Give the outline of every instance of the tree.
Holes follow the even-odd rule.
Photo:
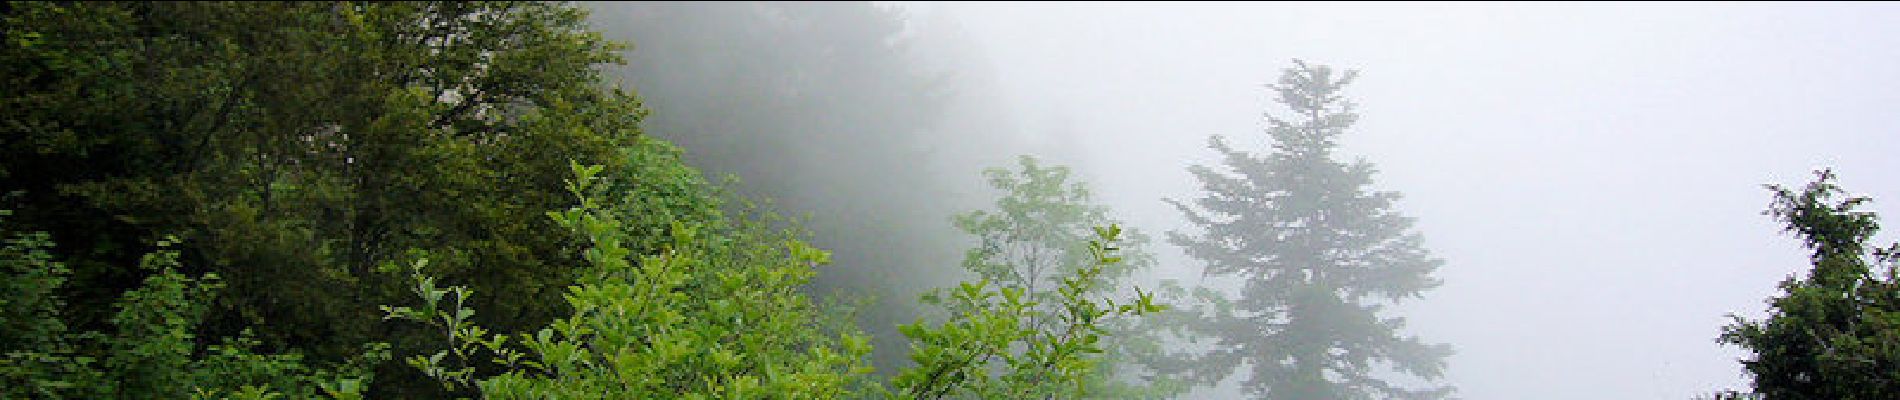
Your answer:
[[[304,349],[314,360],[339,361],[370,340],[389,341],[398,353],[436,346],[425,332],[378,323],[375,306],[403,298],[402,286],[375,269],[415,248],[430,251],[443,280],[481,289],[482,322],[507,332],[535,326],[567,313],[559,290],[574,279],[572,239],[539,213],[572,204],[560,189],[569,161],[615,164],[617,149],[639,133],[640,105],[628,95],[600,89],[598,65],[617,61],[616,47],[585,27],[585,11],[568,4],[541,2],[102,2],[98,3],[10,2],[1,5],[0,80],[0,189],[24,191],[16,221],[61,243],[56,255],[71,269],[69,316],[78,330],[108,329],[114,312],[110,300],[142,283],[153,272],[136,268],[140,247],[167,233],[182,237],[180,256],[188,274],[217,273],[231,290],[217,291],[203,331],[224,337],[250,328],[266,349]],[[382,390],[383,397],[415,397],[427,394]],[[419,380],[379,379],[382,386]]]
[[[575,166],[569,189],[580,205],[546,215],[585,241],[580,279],[566,288],[564,299],[575,312],[527,334],[496,334],[469,320],[476,310],[463,304],[472,294],[463,286],[439,287],[425,269],[426,259],[412,265],[411,293],[423,301],[416,306],[385,307],[389,317],[426,323],[438,334],[451,338],[448,349],[409,358],[409,363],[454,389],[477,391],[484,398],[514,399],[699,398],[837,399],[852,391],[870,368],[863,360],[870,347],[865,337],[850,330],[837,331],[800,290],[828,255],[784,231],[718,213],[698,175],[689,170],[644,168],[610,172],[603,166]],[[646,213],[659,210],[676,211],[664,238],[642,238],[652,231]],[[633,148],[640,158],[677,164],[676,152],[662,143]],[[675,200],[700,200],[697,205],[678,203],[673,207],[652,207],[646,196],[675,190]],[[482,374],[482,367],[499,368],[496,374]]]
[[[1900,243],[1881,248],[1868,243],[1879,229],[1877,214],[1858,209],[1872,199],[1847,195],[1834,181],[1833,171],[1817,171],[1816,180],[1798,190],[1768,184],[1774,198],[1766,213],[1785,223],[1784,231],[1796,234],[1810,251],[1811,267],[1805,276],[1792,276],[1780,283],[1781,294],[1768,299],[1769,311],[1765,320],[1751,320],[1731,315],[1733,323],[1724,327],[1719,342],[1744,347],[1750,354],[1741,362],[1753,381],[1754,394],[1768,400],[1813,399],[1885,399],[1900,394],[1900,262]]]
[[[1072,391],[1044,388],[1067,399],[1086,394],[1089,398],[1155,398],[1178,394],[1177,387],[1164,380],[1149,383],[1147,377],[1132,376],[1137,365],[1131,350],[1155,345],[1156,338],[1134,319],[1076,320],[1068,315],[1081,297],[1133,296],[1139,302],[1152,296],[1139,291],[1129,292],[1131,278],[1136,272],[1152,268],[1155,258],[1142,249],[1148,238],[1134,231],[1103,238],[1095,228],[1119,226],[1104,206],[1093,204],[1090,192],[1082,183],[1072,181],[1067,167],[1046,166],[1026,154],[1018,159],[1019,170],[991,169],[984,172],[992,186],[1003,193],[992,210],[979,210],[957,216],[956,227],[977,238],[977,246],[968,251],[962,265],[978,279],[977,285],[930,292],[923,303],[941,306],[958,321],[985,321],[965,313],[998,312],[1003,318],[993,320],[1002,326],[978,327],[1016,334],[1029,348],[1054,342],[1067,331],[1093,331],[1101,336],[1100,350],[1106,352],[1093,365],[1075,372],[1078,388]],[[970,382],[969,393],[1021,398],[1023,388],[984,387],[985,382]],[[1104,263],[1092,243],[1114,246],[1116,262]],[[1003,300],[991,304],[971,291],[993,288]],[[1004,376],[992,386],[1027,385]],[[919,366],[942,366],[943,359],[925,357]],[[1010,334],[994,334],[989,339],[1011,338]],[[911,333],[912,339],[938,339]],[[1069,384],[1065,382],[1039,382],[1046,385]]]
[[[902,326],[901,331],[913,340],[910,357],[916,366],[899,371],[892,381],[896,393],[883,393],[883,397],[913,399],[969,398],[974,399],[1013,398],[1020,399],[1091,398],[1100,396],[1106,378],[1103,354],[1112,335],[1107,326],[1123,317],[1139,316],[1163,310],[1149,294],[1136,292],[1134,299],[1119,302],[1102,294],[1103,275],[1122,260],[1116,254],[1120,228],[1112,225],[1096,229],[1097,236],[1088,246],[1092,261],[1067,273],[1058,274],[1057,286],[1046,293],[1035,293],[1020,285],[992,285],[988,279],[962,283],[954,289],[931,293],[925,303],[940,305],[951,314],[945,322],[933,325],[922,321]]]
[[[446,349],[408,358],[408,363],[451,388],[486,398],[905,398],[1070,398],[1128,386],[1106,382],[1103,352],[1111,350],[1118,316],[1136,316],[1161,310],[1151,296],[1135,290],[1132,300],[1117,302],[1110,277],[1128,273],[1120,254],[1121,230],[1113,225],[1093,230],[1092,239],[1053,232],[1051,236],[1084,241],[1088,246],[1055,246],[1047,275],[1028,283],[1019,275],[999,274],[936,294],[950,316],[940,324],[914,323],[900,329],[916,341],[910,351],[916,366],[899,371],[888,386],[869,381],[868,338],[838,324],[840,315],[824,315],[799,289],[828,254],[766,224],[720,213],[709,189],[689,168],[633,168],[609,172],[602,166],[575,166],[570,190],[581,204],[548,216],[586,240],[584,276],[565,291],[575,313],[528,334],[497,334],[471,321],[476,309],[463,304],[473,294],[464,286],[441,287],[426,269],[427,258],[412,263],[410,291],[421,303],[383,308],[389,318],[421,322],[451,343]],[[650,140],[649,145],[632,148],[636,158],[677,163],[677,151]],[[1062,169],[1040,169],[1028,163],[1036,183],[1062,182]],[[1101,219],[1098,207],[1080,207],[1059,217],[1069,229],[1080,215]],[[1077,185],[1031,185],[1065,199]],[[665,238],[642,239],[656,221],[670,223]],[[668,205],[649,201],[657,193],[675,193]],[[996,261],[980,251],[973,252],[972,265]],[[979,213],[965,220],[988,226],[997,226]],[[498,368],[498,374],[482,374],[482,367]],[[1034,291],[1036,281],[1050,286]]]
[[[1286,69],[1272,89],[1294,120],[1268,114],[1267,134],[1273,151],[1261,157],[1235,148],[1220,136],[1213,136],[1210,147],[1224,155],[1225,172],[1198,165],[1190,168],[1208,194],[1189,203],[1169,199],[1202,232],[1195,234],[1171,232],[1168,239],[1205,264],[1205,276],[1244,278],[1236,300],[1209,297],[1209,306],[1189,317],[1191,333],[1213,338],[1215,348],[1181,368],[1207,383],[1220,380],[1244,363],[1251,371],[1241,388],[1255,397],[1285,399],[1443,398],[1452,390],[1447,387],[1408,389],[1382,381],[1374,375],[1384,368],[1427,379],[1440,378],[1450,349],[1401,334],[1404,319],[1380,315],[1384,304],[1417,297],[1440,283],[1429,275],[1443,263],[1422,247],[1422,237],[1410,231],[1412,221],[1392,209],[1398,193],[1371,190],[1373,167],[1363,160],[1348,163],[1335,160],[1336,140],[1359,118],[1339,91],[1356,77],[1354,70],[1341,74],[1326,66],[1310,66],[1295,59],[1296,68]]]

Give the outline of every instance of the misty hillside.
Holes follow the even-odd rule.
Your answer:
[[[0,391],[0,399],[171,399],[196,398],[821,399],[1892,399],[1900,396],[1900,244],[1879,222],[1896,211],[1900,110],[1900,8],[1890,4],[1454,4],[688,2],[0,2]]]

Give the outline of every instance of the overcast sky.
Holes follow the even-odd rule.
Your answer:
[[[913,16],[937,13],[960,25],[990,61],[990,72],[1031,136],[1062,130],[1082,140],[1080,166],[1106,202],[1149,233],[1182,228],[1183,219],[1159,199],[1195,197],[1186,165],[1215,161],[1206,137],[1223,134],[1241,147],[1264,149],[1261,114],[1268,106],[1265,88],[1293,58],[1361,70],[1362,78],[1345,93],[1360,105],[1361,123],[1343,139],[1344,151],[1377,165],[1376,186],[1405,194],[1399,205],[1446,264],[1437,274],[1446,284],[1405,308],[1415,334],[1456,347],[1448,378],[1464,399],[1681,399],[1723,388],[1744,388],[1736,351],[1713,342],[1730,312],[1759,317],[1778,280],[1805,267],[1805,253],[1762,212],[1770,198],[1761,183],[1802,184],[1814,167],[1835,167],[1847,189],[1875,197],[1874,210],[1900,218],[1900,73],[1900,4],[1208,4],[948,3],[903,5]],[[1199,266],[1162,244],[1166,267],[1198,272]]]

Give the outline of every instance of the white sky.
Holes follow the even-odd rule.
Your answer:
[[[1264,147],[1260,115],[1267,103],[1265,88],[1293,58],[1363,71],[1346,93],[1360,105],[1361,124],[1344,139],[1345,150],[1378,165],[1377,186],[1406,194],[1399,204],[1447,265],[1437,274],[1447,283],[1406,308],[1415,334],[1457,347],[1448,378],[1466,399],[1681,399],[1723,388],[1743,388],[1737,350],[1713,342],[1728,312],[1759,316],[1777,280],[1805,267],[1805,254],[1761,211],[1769,201],[1761,183],[1805,184],[1813,167],[1833,166],[1848,189],[1875,197],[1874,209],[1900,219],[1900,179],[1900,4],[1215,4],[947,3],[904,6],[914,14],[940,11],[963,27],[985,55],[1012,111],[1038,133],[1063,128],[1082,140],[1085,175],[1108,202],[1137,226],[1154,233],[1183,226],[1178,214],[1158,199],[1192,197],[1195,186],[1185,166],[1214,161],[1206,136],[1223,134],[1242,146]],[[1171,268],[1199,268],[1164,244],[1158,251]]]

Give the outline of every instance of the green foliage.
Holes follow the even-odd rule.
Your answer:
[[[879,366],[902,366],[903,337],[891,328],[912,319],[920,310],[913,300],[926,289],[960,278],[953,269],[939,267],[956,263],[961,251],[958,233],[940,222],[961,210],[951,200],[977,188],[956,188],[947,177],[963,177],[935,167],[949,143],[968,143],[973,134],[941,129],[949,86],[948,75],[927,73],[918,56],[941,49],[920,47],[904,15],[893,7],[866,2],[592,2],[596,25],[611,37],[637,43],[626,65],[610,72],[637,86],[657,112],[647,123],[648,132],[688,149],[691,163],[715,176],[736,175],[745,182],[734,188],[752,198],[768,199],[811,230],[813,244],[833,251],[833,266],[813,284],[817,292],[872,296],[874,301],[863,306],[858,323],[876,336]]]
[[[1091,204],[1087,188],[1069,180],[1068,168],[1042,165],[1030,156],[1019,157],[1020,171],[993,169],[985,171],[993,187],[1004,193],[993,210],[976,211],[956,217],[957,227],[978,238],[978,245],[967,253],[962,267],[976,275],[977,281],[926,293],[922,302],[942,308],[949,320],[934,328],[922,321],[902,327],[902,332],[913,340],[912,360],[918,365],[896,376],[892,383],[911,398],[966,397],[988,398],[1159,397],[1169,395],[1166,383],[1151,387],[1116,374],[1130,361],[1128,351],[1142,342],[1154,340],[1128,319],[1107,316],[1148,314],[1159,309],[1149,294],[1134,290],[1132,303],[1118,307],[1106,297],[1120,295],[1131,273],[1152,266],[1153,258],[1139,248],[1147,239],[1132,231],[1125,238],[1102,206]]]
[[[449,350],[412,358],[408,362],[451,387],[476,387],[483,398],[839,398],[851,392],[870,368],[862,362],[870,348],[862,334],[824,332],[818,310],[798,291],[828,255],[784,233],[742,222],[729,226],[716,218],[701,226],[675,220],[655,254],[635,254],[633,233],[642,230],[625,222],[633,216],[616,213],[612,200],[638,201],[638,193],[601,193],[614,186],[598,182],[605,167],[576,165],[569,189],[581,205],[547,215],[586,240],[581,276],[564,296],[574,313],[530,334],[496,335],[467,321],[474,312],[462,304],[471,292],[461,287],[440,288],[415,265],[414,293],[424,301],[420,307],[387,307],[388,317],[427,322],[453,343]],[[496,365],[504,372],[487,378],[474,375],[477,364]]]
[[[49,251],[53,244],[44,232],[17,233],[6,229],[11,210],[0,210],[0,235],[5,241],[0,247],[0,273],[5,274],[0,281],[0,351],[5,357],[0,364],[0,397],[53,397],[74,391],[75,381],[91,381],[98,378],[85,374],[94,372],[83,367],[93,359],[74,354],[75,341],[82,339],[70,334],[61,314],[65,302],[55,292],[65,284],[69,272],[63,264],[54,260]]]
[[[1074,239],[1074,232],[1049,233],[1035,244],[1066,253],[1063,263],[1047,263],[1048,275],[1031,279],[987,267],[1000,285],[985,279],[928,299],[951,313],[948,321],[937,326],[920,322],[900,328],[915,341],[912,360],[919,366],[900,372],[888,388],[867,382],[869,342],[862,334],[827,330],[824,317],[799,290],[828,255],[799,241],[788,231],[772,231],[751,219],[724,217],[698,175],[660,163],[610,172],[606,167],[574,165],[569,191],[581,204],[547,215],[586,240],[585,267],[565,298],[576,313],[529,334],[497,334],[472,322],[471,290],[458,286],[442,287],[425,270],[427,261],[411,263],[411,292],[422,301],[418,306],[384,307],[387,318],[422,322],[451,345],[437,352],[411,357],[405,361],[451,390],[479,393],[482,398],[834,398],[854,396],[913,398],[971,397],[996,398],[1099,396],[1104,393],[1133,393],[1140,388],[1114,381],[1101,353],[1110,350],[1119,318],[1161,311],[1151,295],[1136,290],[1126,304],[1112,300],[1116,279],[1129,273],[1118,247],[1123,233],[1113,225],[1096,231],[1092,245],[1078,249],[1056,241]],[[1062,169],[1044,169],[1025,157],[1026,181],[1018,182],[1000,171],[992,177],[1024,198],[1054,187],[1072,197],[1056,196],[1068,202],[1086,201],[1086,193],[1065,183]],[[1099,207],[1089,206],[1049,215],[1071,230],[1106,218]],[[676,162],[676,151],[658,142],[629,148],[628,158]],[[996,234],[1021,220],[999,225],[994,214],[974,213],[961,220],[964,226]],[[968,263],[972,268],[1007,261],[978,250]],[[662,240],[642,236],[663,220],[670,220]],[[1047,198],[1025,204],[1043,210],[1052,209]],[[671,202],[656,202],[654,193],[670,193]]]
[[[204,319],[212,293],[223,287],[215,273],[192,279],[176,271],[180,266],[174,240],[160,241],[159,250],[145,255],[139,267],[154,272],[139,286],[127,292],[116,302],[111,331],[69,332],[57,293],[69,272],[46,251],[53,245],[42,232],[14,233],[0,225],[7,241],[0,254],[7,290],[0,299],[8,310],[5,331],[0,331],[0,345],[4,345],[4,358],[0,358],[0,398],[105,398],[128,399],[226,398],[311,398],[360,399],[370,379],[369,367],[386,357],[386,345],[372,344],[350,362],[332,369],[311,369],[298,354],[259,354],[257,342],[246,333],[205,346],[195,332]]]
[[[1134,299],[1121,304],[1101,294],[1104,274],[1123,260],[1116,254],[1121,229],[1112,225],[1098,230],[1088,249],[1093,262],[1057,276],[1061,280],[1046,303],[1043,294],[1016,285],[993,285],[989,279],[963,283],[946,293],[940,291],[928,294],[924,302],[941,306],[951,315],[940,325],[921,321],[900,327],[902,332],[913,340],[911,357],[917,366],[900,372],[892,381],[898,397],[918,399],[955,398],[1077,398],[1093,396],[1097,389],[1090,384],[1101,382],[1098,368],[1108,332],[1105,326],[1117,317],[1138,316],[1163,310],[1150,294],[1137,292]]]
[[[903,328],[919,341],[914,367],[886,389],[869,380],[870,338],[845,324],[851,310],[815,305],[803,291],[831,256],[775,215],[729,206],[671,144],[640,136],[645,107],[629,93],[600,88],[599,64],[618,62],[617,47],[586,28],[585,12],[569,4],[536,2],[194,2],[0,3],[0,188],[18,191],[19,213],[4,220],[0,253],[0,398],[423,398],[459,395],[504,398],[789,398],[1097,395],[1126,390],[1117,351],[1136,330],[1123,318],[1160,310],[1147,292],[1121,293],[1119,281],[1152,261],[1143,253],[1121,256],[1122,234],[1057,170],[1025,164],[1027,180],[994,177],[1026,203],[1002,212],[1054,213],[1035,217],[973,214],[958,223],[998,245],[1024,244],[1066,254],[1050,264],[1015,264],[995,254],[973,253],[966,266],[990,278],[938,303],[951,312],[946,323]],[[821,211],[828,240],[846,244],[855,267],[926,264],[939,255],[928,206],[943,190],[883,191],[923,176],[855,180],[833,194],[811,177],[870,171],[903,171],[919,155],[911,140],[933,112],[928,80],[909,75],[891,38],[902,28],[892,13],[856,3],[843,8],[764,7],[762,15],[799,22],[776,27],[876,57],[783,54],[785,77],[818,77],[802,94],[849,82],[852,90],[733,110],[771,114],[755,120],[709,118],[716,132],[780,129],[808,140],[764,142],[812,161],[852,144],[884,149],[837,159],[810,175],[782,165],[752,164],[797,208]],[[800,124],[802,114],[849,108],[861,115]],[[861,33],[827,31],[854,21],[886,22]],[[891,283],[882,272],[844,274],[867,283]],[[1037,236],[994,236],[1019,227],[1039,229]],[[1035,269],[1028,274],[1004,275],[1002,265]],[[835,60],[873,60],[869,65],[837,65]]]
[[[0,47],[0,188],[23,191],[18,224],[48,233],[70,273],[68,316],[76,329],[104,329],[113,323],[112,301],[153,273],[135,268],[141,246],[166,233],[181,236],[180,258],[192,273],[216,273],[230,290],[219,291],[207,315],[206,333],[227,337],[249,329],[266,348],[298,348],[320,361],[342,361],[370,341],[389,341],[401,354],[440,344],[422,331],[379,325],[374,306],[406,297],[401,284],[378,275],[376,266],[401,259],[408,249],[428,250],[441,279],[482,290],[480,322],[505,332],[527,329],[566,313],[561,291],[574,277],[571,238],[539,214],[572,203],[560,188],[570,160],[613,165],[645,113],[628,94],[601,90],[599,65],[618,61],[617,47],[586,28],[584,11],[570,4],[535,2],[11,2],[0,7],[6,39]],[[426,396],[430,393],[384,387],[378,393],[394,397]],[[414,379],[379,380],[399,386]]]
[[[977,245],[966,253],[962,266],[980,277],[1008,285],[1033,288],[1053,275],[1067,274],[1096,262],[1085,246],[1095,237],[1092,228],[1116,224],[1104,206],[1093,204],[1090,192],[1082,183],[1072,181],[1070,169],[1060,166],[1045,166],[1033,156],[1018,157],[1019,170],[995,168],[984,171],[991,187],[1004,194],[995,201],[995,210],[978,210],[957,216],[953,223],[962,231],[977,238]],[[1125,247],[1133,249],[1124,255],[1125,260],[1104,271],[1104,280],[1121,281],[1136,272],[1154,266],[1153,256],[1139,249],[1148,242],[1146,236],[1129,230]]]
[[[723,226],[729,222],[724,212],[725,202],[720,188],[706,180],[700,171],[686,164],[683,159],[682,150],[666,141],[651,137],[642,136],[633,140],[633,144],[623,149],[619,169],[611,173],[612,177],[599,183],[606,193],[613,193],[612,202],[605,205],[621,220],[629,242],[625,244],[634,254],[659,254],[673,237],[672,232],[676,224],[692,226]]]
[[[1412,221],[1391,209],[1399,194],[1370,190],[1373,167],[1363,160],[1349,163],[1334,160],[1335,140],[1359,118],[1339,91],[1357,76],[1353,71],[1339,74],[1327,66],[1311,66],[1296,60],[1271,88],[1297,121],[1269,115],[1267,133],[1274,151],[1261,157],[1232,147],[1216,135],[1210,146],[1224,155],[1225,172],[1201,166],[1191,167],[1207,194],[1191,203],[1169,200],[1203,231],[1196,235],[1171,233],[1170,241],[1205,263],[1205,275],[1244,278],[1238,299],[1230,300],[1211,290],[1197,290],[1202,307],[1168,317],[1194,339],[1211,338],[1211,351],[1193,356],[1170,368],[1196,377],[1203,385],[1220,381],[1244,363],[1252,369],[1241,389],[1258,398],[1299,399],[1434,399],[1449,396],[1450,387],[1411,389],[1390,384],[1375,376],[1386,370],[1431,380],[1441,377],[1450,348],[1400,334],[1405,320],[1379,315],[1386,304],[1416,297],[1440,283],[1429,275],[1443,263],[1422,247],[1422,237],[1410,231]]]
[[[1858,209],[1871,199],[1848,195],[1835,183],[1832,171],[1818,171],[1816,180],[1797,190],[1769,184],[1775,198],[1766,213],[1778,219],[1811,250],[1811,268],[1806,276],[1792,276],[1781,283],[1782,294],[1768,299],[1769,315],[1761,321],[1732,316],[1733,323],[1724,327],[1720,342],[1742,346],[1751,354],[1741,362],[1753,380],[1754,394],[1764,399],[1884,399],[1900,392],[1900,261],[1900,243],[1881,248],[1868,243],[1879,229],[1877,214]]]

